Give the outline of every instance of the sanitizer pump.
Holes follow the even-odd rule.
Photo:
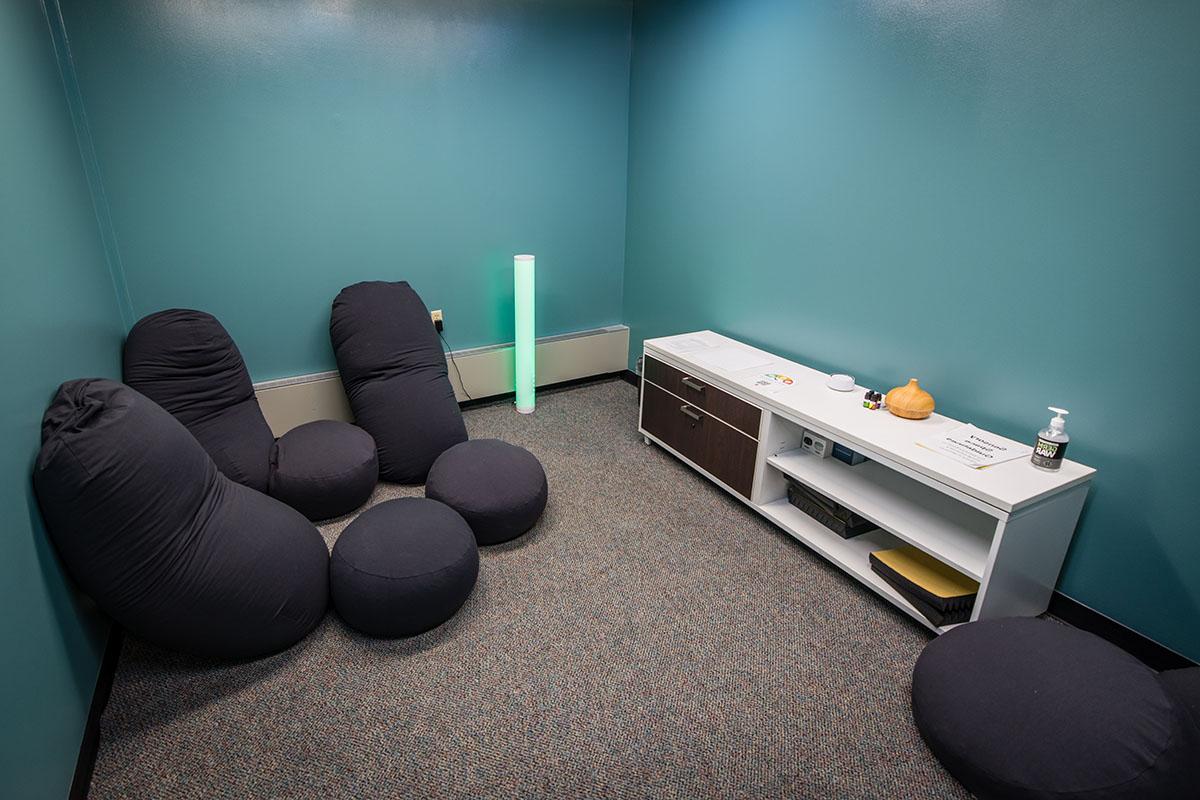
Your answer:
[[[1032,456],[1032,462],[1036,467],[1048,471],[1056,471],[1061,467],[1070,437],[1065,431],[1065,416],[1069,414],[1067,410],[1054,407],[1048,407],[1055,415],[1050,422],[1048,427],[1040,430]]]

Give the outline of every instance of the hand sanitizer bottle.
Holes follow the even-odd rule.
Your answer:
[[[1050,422],[1048,427],[1040,430],[1032,456],[1032,462],[1035,467],[1047,471],[1056,471],[1061,467],[1070,437],[1065,431],[1065,416],[1069,414],[1067,410],[1054,407],[1047,407],[1056,414]]]

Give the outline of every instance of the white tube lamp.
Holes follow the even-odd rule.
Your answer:
[[[535,256],[527,254],[514,255],[514,302],[515,326],[514,369],[516,410],[523,414],[531,414],[535,409],[535,327],[534,323],[535,283]]]

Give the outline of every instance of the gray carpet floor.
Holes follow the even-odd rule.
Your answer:
[[[912,723],[909,702],[911,668],[928,637],[920,627],[659,449],[644,446],[636,432],[636,389],[613,380],[540,396],[534,416],[518,416],[507,402],[466,412],[471,437],[498,437],[528,448],[543,461],[551,487],[549,507],[537,528],[516,542],[482,550],[479,585],[457,617],[432,632],[408,640],[379,641],[354,633],[332,611],[308,638],[284,653],[252,663],[225,664],[172,654],[133,638],[126,640],[105,715],[91,798],[675,797],[944,798],[968,796],[928,753]],[[380,485],[370,502],[422,493],[420,488]],[[331,546],[348,518],[321,527]]]

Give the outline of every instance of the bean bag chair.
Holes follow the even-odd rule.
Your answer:
[[[467,439],[467,432],[448,375],[445,355],[425,304],[407,282],[363,282],[344,288],[333,302],[330,327],[331,339],[341,378],[357,423],[374,437],[378,450],[380,478],[406,484],[423,483],[434,461],[443,451]]]
[[[287,432],[277,443],[260,409],[242,354],[220,322],[209,314],[181,308],[154,313],[140,320],[129,333],[124,348],[123,370],[125,383],[158,403],[188,428],[227,478],[282,500],[316,521],[346,514],[365,503],[378,480],[378,467],[374,442],[364,430],[340,421],[316,421]]]
[[[1195,797],[1200,783],[1200,667],[1156,673],[1129,654],[1097,636],[1047,620],[1016,618],[970,623],[953,629],[926,645],[913,671],[912,697],[914,720],[926,743],[953,776],[981,800],[1141,800]]]
[[[167,412],[131,388],[109,380],[87,379],[62,384],[43,418],[41,450],[36,461],[33,484],[49,535],[69,575],[106,613],[132,633],[165,647],[206,656],[237,659],[261,656],[284,649],[304,637],[322,618],[328,601],[328,551],[321,536],[309,521],[290,507],[225,477],[187,429]]]

